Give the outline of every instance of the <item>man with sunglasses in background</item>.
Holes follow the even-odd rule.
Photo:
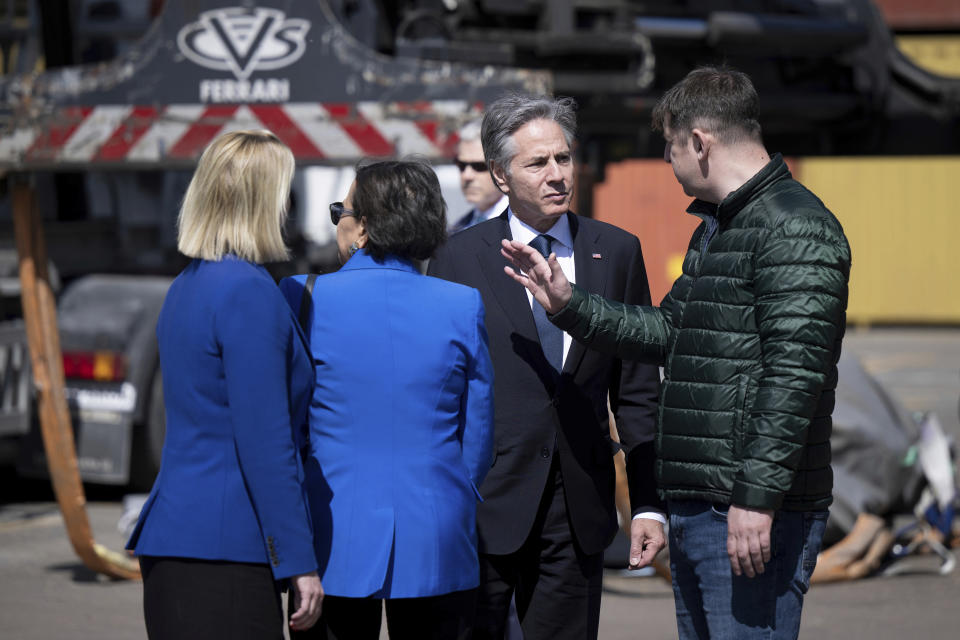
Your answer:
[[[494,183],[486,163],[480,138],[481,121],[477,120],[469,123],[460,130],[455,162],[460,172],[460,183],[464,197],[474,207],[450,225],[448,231],[452,234],[495,217],[504,211],[508,205],[508,199]]]

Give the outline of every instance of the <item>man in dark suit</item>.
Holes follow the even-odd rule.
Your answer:
[[[483,298],[495,377],[495,460],[481,490],[484,501],[478,508],[481,585],[475,638],[502,638],[511,595],[515,596],[525,640],[597,637],[604,551],[616,532],[614,445],[608,431],[608,397],[626,453],[632,512],[630,565],[645,567],[664,544],[663,517],[653,480],[653,444],[659,377],[656,367],[623,362],[584,348],[551,326],[543,310],[521,286],[504,276],[500,244],[504,237],[532,244],[545,254],[555,254],[566,274],[587,290],[633,304],[649,304],[650,297],[639,241],[623,230],[569,212],[573,189],[573,159],[570,147],[576,127],[573,100],[512,95],[490,104],[482,124],[483,150],[496,185],[509,197],[509,208],[502,215],[453,235],[430,263],[429,274],[478,288]]]

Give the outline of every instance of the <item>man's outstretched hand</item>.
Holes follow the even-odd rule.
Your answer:
[[[548,313],[554,314],[564,307],[571,298],[572,289],[553,253],[545,260],[541,254],[532,247],[517,241],[503,239],[501,252],[521,273],[509,267],[503,267],[506,274],[527,288]]]

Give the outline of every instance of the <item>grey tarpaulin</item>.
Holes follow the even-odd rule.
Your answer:
[[[908,453],[919,436],[919,429],[911,414],[894,399],[863,367],[855,356],[847,353],[841,355],[831,442],[833,452],[834,498],[824,542],[828,546],[850,531],[859,513],[864,512],[882,516],[893,512],[910,511],[920,489],[923,475],[919,464],[909,464]]]

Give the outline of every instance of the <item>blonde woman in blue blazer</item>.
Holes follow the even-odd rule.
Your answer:
[[[304,315],[317,376],[311,406],[307,474],[319,565],[326,595],[320,622],[306,635],[319,638],[379,638],[382,600],[391,639],[468,638],[472,628],[479,574],[475,517],[479,486],[491,465],[493,424],[492,371],[480,294],[474,289],[422,275],[415,262],[428,258],[445,238],[445,208],[434,169],[420,162],[390,161],[361,167],[345,201],[331,205],[342,266],[338,272],[317,277]],[[281,289],[293,309],[299,310],[304,299],[305,275],[281,281]]]
[[[220,136],[204,151],[187,191],[178,221],[178,249],[193,260],[170,286],[157,325],[167,424],[161,468],[127,547],[139,555],[144,582],[144,615],[150,639],[283,638],[280,584],[288,579],[293,585],[291,628],[307,629],[319,618],[322,595],[299,453],[312,384],[312,364],[295,318],[262,263],[287,258],[281,233],[294,167],[293,154],[268,131],[239,131]]]

